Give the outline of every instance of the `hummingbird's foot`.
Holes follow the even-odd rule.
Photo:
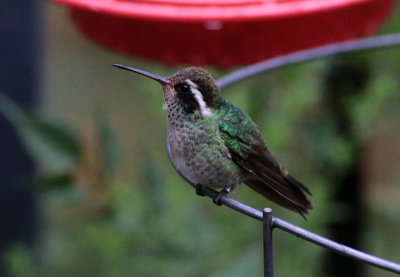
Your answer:
[[[218,192],[217,196],[213,199],[214,204],[219,205],[217,206],[221,206],[222,205],[221,201],[221,197],[226,195],[230,192],[230,188],[224,188],[224,189],[219,192]]]
[[[203,188],[204,186],[200,184],[197,184],[196,187],[196,194],[199,196],[206,196],[206,195],[203,190]]]

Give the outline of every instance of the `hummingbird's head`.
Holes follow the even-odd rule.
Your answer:
[[[216,108],[221,98],[218,86],[213,78],[205,69],[198,67],[190,67],[182,70],[169,77],[164,77],[137,69],[121,65],[114,64],[114,66],[141,74],[159,82],[162,86],[164,90],[164,103],[168,103],[175,102],[182,106],[185,112],[189,113],[193,113],[198,110],[204,115],[210,114],[213,108]]]

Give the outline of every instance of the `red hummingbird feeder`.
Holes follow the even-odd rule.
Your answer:
[[[353,39],[374,32],[388,16],[393,6],[394,0],[333,0],[327,1],[311,0],[111,0],[51,0],[70,7],[72,19],[82,33],[97,43],[119,52],[158,61],[170,65],[182,63],[194,65],[210,65],[226,68],[236,65],[249,64],[287,53],[331,43]]]

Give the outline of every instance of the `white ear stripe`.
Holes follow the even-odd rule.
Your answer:
[[[199,105],[201,114],[204,115],[209,115],[211,114],[211,110],[208,108],[206,103],[204,100],[203,96],[199,90],[198,89],[198,85],[193,82],[189,79],[185,79],[186,82],[190,87],[192,93]]]

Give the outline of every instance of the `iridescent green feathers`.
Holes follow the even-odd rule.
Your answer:
[[[218,118],[218,124],[220,132],[221,137],[230,151],[238,154],[243,152],[244,153],[249,151],[251,147],[251,137],[256,137],[261,140],[261,136],[253,123],[248,116],[239,109],[225,100],[223,104],[215,112]]]
[[[268,150],[257,128],[248,115],[225,100],[225,103],[215,112],[218,116],[218,120],[220,135],[229,150],[233,160],[237,164],[247,173],[243,181],[251,188],[267,198],[291,210],[298,212],[303,215],[307,214],[307,210],[313,208],[305,193],[311,194],[308,189],[289,175],[287,171],[281,166]]]

